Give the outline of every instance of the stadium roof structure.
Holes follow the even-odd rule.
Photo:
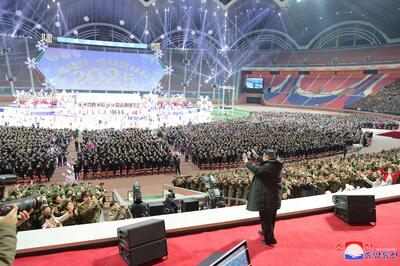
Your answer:
[[[141,43],[162,42],[164,48],[181,49],[207,49],[211,47],[224,50],[246,49],[261,50],[274,50],[319,49],[337,47],[372,46],[400,43],[400,1],[396,0],[236,0],[29,0],[1,0],[0,5],[0,33],[9,36],[21,36],[37,38],[43,33],[51,33],[55,36],[59,36],[110,41],[135,42]]]

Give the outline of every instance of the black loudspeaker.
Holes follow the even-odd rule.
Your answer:
[[[349,210],[337,208],[335,208],[334,211],[335,215],[342,220],[350,224],[360,224],[376,222],[376,209],[364,209],[356,210],[358,209]]]
[[[336,208],[349,209],[375,209],[375,199],[374,195],[333,195],[333,204],[334,202]]]
[[[165,238],[165,227],[164,220],[156,219],[149,220],[118,228],[118,237],[120,242],[124,242],[127,247],[130,248],[134,247]]]
[[[17,181],[17,177],[16,175],[8,174],[3,174],[5,175],[0,175],[0,185],[6,185],[15,184]]]
[[[164,220],[156,219],[149,220],[118,228],[119,250],[121,257],[130,265],[138,265],[158,259],[160,259],[168,254],[167,249],[167,243],[165,237],[165,225]]]
[[[160,259],[168,254],[167,250],[167,246],[166,239],[161,239],[129,249],[128,247],[120,243],[119,246],[119,252],[121,256],[125,261],[129,265],[138,265]]]
[[[163,202],[150,202],[148,203],[150,210],[150,216],[163,215],[164,213],[164,206]]]
[[[375,197],[372,195],[335,195],[332,197],[334,205],[334,212],[337,217],[350,224],[369,223],[376,222],[376,218]]]
[[[180,203],[181,203],[181,212],[199,211],[199,201],[197,199],[193,198],[189,198],[187,199],[182,199]]]

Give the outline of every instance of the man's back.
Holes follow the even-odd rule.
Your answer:
[[[147,204],[146,204],[142,202],[134,202],[131,206],[131,211],[133,218],[136,218],[149,216],[148,212],[148,208]]]
[[[266,160],[268,161],[263,161],[259,167],[246,166],[254,173],[254,177],[251,186],[251,192],[249,196],[247,208],[248,210],[255,211],[265,209],[267,208],[272,209],[279,209],[281,205],[282,193],[282,183],[281,172],[283,165],[279,160]]]

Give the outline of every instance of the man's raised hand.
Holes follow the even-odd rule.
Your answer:
[[[251,152],[254,158],[257,159],[258,159],[259,156],[258,155],[254,149],[251,149]]]
[[[243,153],[242,155],[242,159],[244,163],[247,163],[248,162],[248,158],[246,153]]]

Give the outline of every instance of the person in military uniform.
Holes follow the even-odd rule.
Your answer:
[[[30,218],[30,214],[32,210],[30,212],[24,211],[19,213],[20,218],[17,219],[18,210],[18,206],[13,206],[13,209],[5,216],[0,216],[0,234],[2,243],[0,246],[0,265],[12,265],[15,257],[17,240],[16,236],[17,228],[26,222]]]
[[[364,179],[366,175],[370,180],[374,181],[383,174],[379,171],[383,167],[396,169],[400,169],[400,149],[392,149],[392,150],[371,154],[350,155],[345,159],[342,157],[335,157],[295,163],[286,165],[283,172],[283,192],[282,196],[285,198],[296,198],[301,196],[301,192],[300,185],[305,182],[307,176],[316,176],[315,181],[317,188],[316,194],[334,193],[344,189],[347,183],[357,188],[370,187]],[[241,177],[250,175],[246,169],[241,168],[221,170],[207,173],[207,175],[213,175],[217,177],[218,182],[217,186],[226,198],[229,194],[229,188],[232,178],[237,179],[240,183]],[[196,189],[204,183],[198,178],[205,174],[200,174],[196,176],[175,177],[173,181],[174,185],[186,188]],[[246,200],[248,192],[248,185],[243,196]],[[201,186],[199,191],[206,191]],[[231,196],[234,190],[231,186]],[[287,187],[286,194],[284,188]]]
[[[110,204],[110,210],[108,214],[107,221],[114,221],[127,219],[131,218],[131,214],[129,210],[125,208],[120,206],[120,204],[114,201],[113,200]]]
[[[44,222],[42,226],[42,230],[43,229],[51,228],[62,227],[60,220],[51,213],[48,213],[43,216],[44,218]]]
[[[104,172],[110,172],[115,177],[118,170],[121,176],[125,169],[128,174],[130,169],[134,168],[135,170],[147,168],[155,169],[166,168],[170,166],[174,166],[173,156],[166,142],[158,137],[154,136],[150,130],[138,129],[134,128],[121,131],[112,129],[87,131],[83,131],[82,159],[87,162],[88,168],[92,169],[93,174],[98,171],[98,166]]]
[[[61,130],[38,128],[14,127],[8,127],[0,126],[0,174],[14,174],[23,179],[28,178],[32,179],[37,176],[40,183],[45,176],[49,180],[54,173],[55,167],[55,162],[58,156],[66,151],[68,141],[71,135],[71,131],[67,130]]]
[[[51,212],[56,216],[59,216],[64,206],[63,204],[63,200],[61,196],[60,196],[58,192],[54,193],[52,196]]]
[[[74,225],[78,223],[79,215],[78,211],[75,207],[75,205],[71,200],[67,200],[66,203],[65,208],[61,213],[60,217],[58,217],[59,221],[61,222],[63,226],[69,226]]]
[[[83,202],[78,205],[78,209],[80,224],[93,223],[99,222],[98,221],[98,220],[101,208],[99,203],[97,199],[91,197],[88,191],[83,191],[81,194],[82,201]]]

